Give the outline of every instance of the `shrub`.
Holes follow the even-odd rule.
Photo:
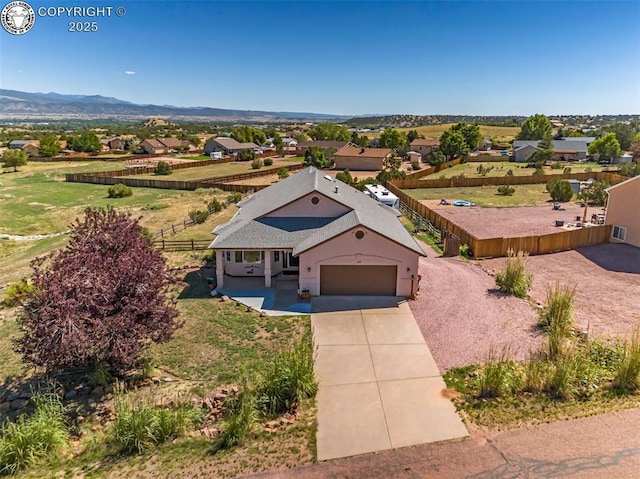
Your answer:
[[[640,330],[636,330],[631,340],[625,343],[622,359],[613,380],[613,386],[619,389],[629,391],[634,391],[640,388]]]
[[[215,448],[228,449],[243,444],[246,439],[251,433],[256,426],[257,418],[256,400],[255,393],[248,385],[245,379],[240,394],[235,403],[230,405],[230,411],[225,419],[223,431],[216,440]]]
[[[512,169],[509,169],[506,173],[505,177],[506,176],[514,176],[514,173]]]
[[[289,172],[287,168],[285,167],[280,167],[279,169],[278,167],[277,174],[279,179],[284,179],[288,177],[289,176]]]
[[[7,474],[16,474],[19,470],[28,466],[39,459],[56,454],[68,441],[68,434],[64,417],[64,409],[58,396],[46,394],[35,394],[32,399],[36,406],[34,414],[28,418],[25,414],[20,416],[16,422],[5,422],[0,431],[0,475]]]
[[[421,169],[421,167],[418,161],[413,161],[411,164],[412,169],[415,171],[417,171]]]
[[[13,283],[8,286],[3,300],[3,304],[10,307],[17,306],[23,303],[35,290],[34,286],[30,284],[24,279]]]
[[[533,176],[537,176],[544,175],[545,173],[543,167],[538,166],[532,174]]]
[[[553,170],[557,170],[562,169],[562,165],[560,163],[556,162],[551,165],[551,169]]]
[[[572,186],[568,181],[564,180],[560,180],[553,183],[549,192],[553,200],[563,202],[569,201],[573,196],[574,192]]]
[[[238,161],[252,161],[256,159],[256,155],[254,151],[252,150],[243,150],[238,153],[237,158]]]
[[[234,203],[235,204],[239,203],[242,199],[242,194],[239,192],[234,192],[228,196],[226,200],[228,204]]]
[[[565,167],[563,170],[563,174],[570,174],[572,170],[572,168],[570,167]]]
[[[207,202],[207,206],[209,213],[216,213],[221,212],[224,206],[217,198],[213,198],[211,201]]]
[[[157,175],[168,175],[172,174],[172,169],[171,165],[167,162],[163,161],[159,161],[156,166],[154,170],[154,174]]]
[[[108,198],[120,198],[132,196],[133,192],[131,188],[121,183],[119,183],[112,186],[108,188]]]
[[[502,185],[497,188],[497,191],[499,195],[508,196],[512,196],[515,192],[515,188],[508,185]]]
[[[252,169],[259,169],[263,166],[263,162],[262,159],[256,158],[251,163],[251,164]]]
[[[485,398],[509,396],[517,391],[522,381],[517,365],[509,356],[509,352],[506,348],[500,354],[496,354],[492,349],[490,352],[488,358],[478,376],[478,395]]]
[[[545,187],[547,192],[551,193],[555,184],[560,180],[556,179],[551,179],[546,183]]]
[[[522,298],[526,297],[532,282],[532,275],[526,272],[526,263],[527,253],[520,251],[516,254],[511,248],[506,259],[505,267],[501,272],[497,273],[495,279],[497,288],[502,291],[517,297]]]
[[[481,176],[486,176],[490,171],[494,169],[494,167],[492,166],[485,167],[483,164],[479,164],[476,169],[476,172]]]
[[[461,244],[459,248],[458,254],[463,257],[465,258],[469,258],[473,257],[473,253],[470,246],[467,244]]]
[[[565,399],[571,396],[575,386],[577,367],[577,360],[575,354],[567,354],[558,357],[552,366],[552,371],[549,376],[545,389],[552,397]]]
[[[526,364],[525,366],[523,390],[532,393],[539,393],[547,390],[550,380],[551,375],[554,369],[553,364],[548,361],[538,358],[532,357]]]
[[[592,168],[590,167],[586,167],[585,170],[585,172],[589,173],[592,172]]]
[[[273,165],[273,159],[271,158],[265,158],[264,161],[264,166],[269,166]]]
[[[189,211],[189,218],[197,224],[201,224],[205,222],[209,216],[210,214],[208,210],[193,210]]]
[[[115,408],[115,420],[110,433],[110,442],[115,445],[119,453],[129,454],[134,453],[141,454],[156,445],[180,436],[191,430],[202,421],[202,412],[186,402],[179,402],[171,406],[158,406],[147,400],[139,400],[135,402],[129,398],[117,397]]]
[[[291,410],[301,400],[315,395],[317,388],[313,366],[313,350],[311,338],[306,334],[295,346],[288,350],[276,353],[265,366],[260,378],[256,391],[258,409],[267,414],[279,414]]]

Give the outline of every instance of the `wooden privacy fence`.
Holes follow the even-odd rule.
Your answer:
[[[478,238],[445,217],[405,193],[392,183],[388,183],[387,188],[412,210],[429,221],[439,230],[445,230],[461,239],[459,243],[469,245],[475,258],[501,257],[506,256],[509,249],[517,251],[525,251],[532,255],[543,254],[608,242],[611,234],[611,225],[595,226],[571,230],[565,230],[550,234],[504,238]]]
[[[615,173],[605,172],[582,172],[577,173],[546,175],[516,176],[502,176],[500,177],[490,176],[475,178],[452,178],[421,180],[413,179],[413,176],[402,179],[393,180],[391,184],[402,189],[435,188],[470,187],[507,185],[541,184],[545,184],[552,179],[575,179],[580,181],[584,181],[591,178],[598,180],[604,180],[612,184],[616,184],[628,178]]]
[[[451,166],[455,166],[461,163],[462,159],[459,158],[454,160],[442,163],[441,165],[428,167],[407,175],[407,179],[417,180],[417,179],[436,173],[445,169]]]
[[[267,169],[262,169],[241,174],[221,176],[192,181],[160,180],[144,178],[127,177],[133,173],[121,176],[110,176],[103,173],[114,173],[112,172],[105,172],[82,174],[65,174],[65,180],[69,182],[76,182],[107,185],[113,185],[119,183],[132,187],[141,187],[180,190],[195,190],[201,188],[212,188],[216,187],[228,191],[235,191],[246,192],[251,190],[260,189],[269,185],[228,185],[227,182],[244,180],[272,175],[276,174],[280,167]],[[304,168],[302,164],[285,165],[286,170],[295,171]],[[153,168],[146,168],[135,171],[139,174],[152,172]],[[212,164],[208,161],[220,161],[218,160],[209,160],[197,163]]]

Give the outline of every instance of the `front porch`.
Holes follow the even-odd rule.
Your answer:
[[[224,274],[223,286],[216,289],[218,294],[226,295],[243,304],[271,316],[290,315],[310,314],[311,310],[310,302],[301,300],[298,294],[298,275],[286,275],[281,273],[271,278],[270,287],[265,287],[265,277],[235,277]]]

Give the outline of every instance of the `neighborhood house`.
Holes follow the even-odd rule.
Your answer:
[[[606,190],[609,195],[607,205],[605,223],[613,225],[611,239],[612,242],[624,242],[640,248],[640,175],[627,180],[610,187]]]
[[[424,157],[428,156],[431,153],[439,149],[439,139],[414,139],[410,144],[410,150],[419,153]]]
[[[272,278],[282,275],[297,275],[299,290],[309,290],[311,295],[366,295],[411,296],[418,290],[418,257],[426,255],[398,219],[399,213],[373,200],[363,193],[314,168],[310,167],[296,174],[254,194],[237,205],[241,207],[232,220],[214,229],[215,239],[209,247],[216,250],[216,278],[219,289],[224,287],[224,276],[264,276],[265,287],[272,287]]]
[[[219,137],[210,140],[205,144],[204,153],[206,155],[210,155],[215,152],[221,152],[227,155],[233,155],[246,150],[254,150],[259,148],[259,146],[252,142],[244,143],[240,143],[233,138],[227,137]]]
[[[360,170],[367,171],[379,171],[383,169],[385,160],[393,158],[394,154],[391,149],[367,148],[352,146],[345,146],[336,152],[334,156],[335,168],[341,170],[348,169],[354,171]]]
[[[591,142],[591,138],[587,137],[579,137],[552,141],[553,156],[553,160],[560,161],[573,161],[586,159],[588,151],[588,146]],[[541,150],[538,140],[516,140],[513,142],[514,162],[527,162],[530,157],[537,151]]]

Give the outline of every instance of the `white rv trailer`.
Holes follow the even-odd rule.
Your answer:
[[[383,186],[379,184],[367,184],[364,188],[364,192],[373,199],[390,207],[397,210],[399,209],[399,201],[398,197],[393,194]]]

